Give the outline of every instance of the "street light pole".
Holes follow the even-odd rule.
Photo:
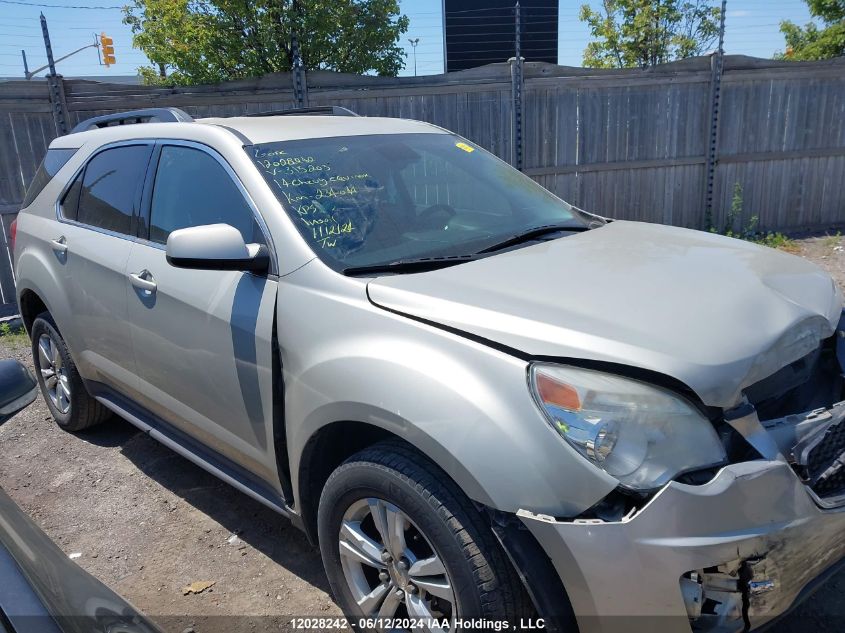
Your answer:
[[[417,77],[417,67],[416,48],[421,38],[409,38],[408,40],[411,45],[413,49],[414,63],[414,76]]]

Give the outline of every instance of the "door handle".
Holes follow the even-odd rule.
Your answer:
[[[66,254],[68,249],[65,236],[60,236],[60,237],[51,241],[52,249],[60,254]]]
[[[129,275],[131,283],[136,288],[152,293],[156,291],[157,285],[151,273],[146,269],[138,273],[130,273]]]

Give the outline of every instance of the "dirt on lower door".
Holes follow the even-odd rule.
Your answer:
[[[58,430],[40,396],[33,405],[0,427],[0,485],[46,532],[77,563],[144,611],[168,632],[194,631],[198,633],[292,630],[291,617],[332,618],[341,614],[330,597],[318,552],[308,544],[303,534],[285,519],[208,474],[123,421],[116,420],[89,432],[75,435]],[[770,630],[776,633],[833,633],[845,629],[845,571],[829,581],[802,606]],[[845,287],[845,239],[820,237],[796,242],[798,251],[831,272],[841,287]],[[20,337],[0,337],[0,358],[17,358],[31,365],[29,343]]]

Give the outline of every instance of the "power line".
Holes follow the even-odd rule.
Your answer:
[[[450,42],[454,45],[459,46],[483,44],[497,45],[513,43],[509,40],[496,42],[487,39],[481,40],[465,40]],[[549,43],[550,42],[557,42],[559,38],[530,38],[530,42],[531,44],[539,42]]]
[[[52,8],[65,9],[82,9],[105,10],[112,10],[123,9],[123,6],[94,6],[72,5],[62,5],[41,3],[27,2],[20,0],[0,0],[0,3],[27,6]]]
[[[496,53],[500,51],[488,49],[478,50],[470,50],[458,49],[454,51],[456,56],[457,55],[480,53]],[[523,51],[530,56],[539,53],[557,51],[557,48],[544,48],[534,49]],[[501,54],[511,57],[513,56],[513,51],[506,51]],[[500,48],[499,50],[505,50]]]
[[[112,15],[114,17],[105,16],[96,18],[98,23],[115,24],[122,24],[122,18]],[[75,24],[90,23],[91,18],[76,19],[69,17],[60,18],[62,23],[70,23]],[[14,16],[10,17],[4,17],[3,20],[22,20],[32,22],[39,22],[39,18],[23,16]],[[27,27],[22,25],[21,28],[25,28]],[[39,28],[36,25],[35,28]]]
[[[501,7],[489,7],[485,8],[481,8],[461,10],[447,11],[444,13],[448,15],[459,14],[473,13],[487,11],[513,11],[513,9],[509,7],[505,8]]]

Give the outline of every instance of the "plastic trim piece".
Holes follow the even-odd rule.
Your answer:
[[[300,116],[315,115],[338,116],[349,116],[358,117],[358,114],[346,108],[338,106],[317,106],[313,107],[293,108],[290,109],[276,110],[247,114],[244,116],[253,117],[276,116]]]
[[[86,381],[86,388],[100,403],[156,440],[231,486],[287,518],[292,518],[294,513],[288,505],[286,500],[272,490],[268,483],[256,477],[222,455],[203,445],[102,383]]]
[[[513,565],[540,618],[544,620],[544,628],[551,633],[562,633],[575,630],[575,615],[562,581],[549,557],[531,533],[517,517],[487,507],[487,511],[491,524],[491,530]]]
[[[167,108],[150,108],[105,115],[89,118],[79,123],[71,130],[71,134],[107,127],[113,125],[120,125],[159,122],[193,122],[194,120],[189,114],[178,108],[169,107]]]

